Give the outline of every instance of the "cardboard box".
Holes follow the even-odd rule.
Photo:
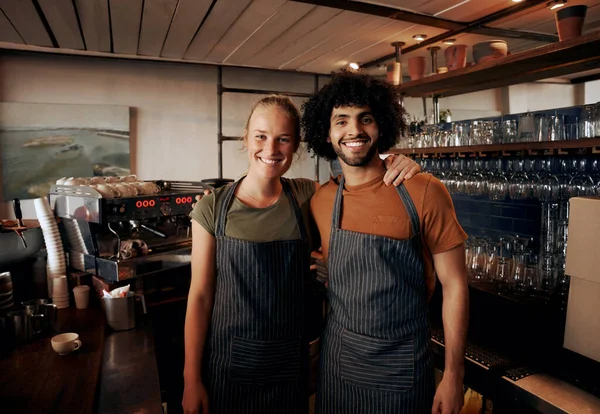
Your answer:
[[[564,342],[563,346],[572,351],[597,361],[600,362],[600,283],[596,283],[586,280],[575,277],[571,278],[566,320]]]
[[[600,198],[594,197],[578,197],[570,199],[570,208],[568,234],[566,261],[566,274],[570,276],[596,283],[600,283]]]

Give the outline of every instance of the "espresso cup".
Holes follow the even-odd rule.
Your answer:
[[[144,195],[146,194],[149,195],[153,193],[149,191],[141,185],[143,183],[136,182],[135,183],[131,183],[131,185],[135,187],[137,190],[138,195]]]
[[[104,177],[105,183],[112,184],[117,183],[120,181],[119,177],[115,176],[106,176]]]
[[[95,177],[90,178],[90,184],[104,184],[105,182],[104,177],[99,176],[95,176]]]
[[[133,183],[123,183],[123,185],[127,186],[132,194],[133,195],[135,196],[143,194],[142,190],[141,190]]]
[[[159,193],[161,189],[160,188],[159,186],[152,182],[143,182],[138,185],[144,189],[144,194],[152,194]]]
[[[88,180],[84,178],[78,177],[70,177],[69,179],[65,180],[64,185],[76,186],[85,185],[88,183]]]
[[[66,355],[71,353],[77,350],[81,347],[82,343],[79,339],[78,334],[74,333],[65,333],[53,337],[51,340],[51,345],[54,351],[61,355]]]
[[[90,186],[93,188],[105,198],[110,199],[116,197],[120,197],[120,192],[119,192],[109,185],[107,184],[95,184]]]
[[[132,196],[137,195],[137,189],[134,188],[136,187],[131,186],[131,187],[125,184],[121,183],[122,184],[113,184],[113,188],[119,191],[123,197],[128,197]]]
[[[136,182],[137,180],[137,175],[133,174],[125,176],[123,176],[119,177],[120,181],[125,183],[129,183]]]

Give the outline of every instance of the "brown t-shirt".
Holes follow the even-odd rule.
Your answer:
[[[404,183],[419,215],[423,245],[423,253],[426,281],[430,297],[433,292],[436,281],[433,259],[433,255],[451,250],[464,242],[468,237],[458,222],[450,195],[443,184],[430,174],[419,174]],[[383,184],[383,174],[367,183],[356,186],[345,185],[341,225],[342,229],[358,232],[378,235],[400,240],[410,238],[412,234],[409,216],[395,188]],[[327,261],[331,226],[331,219],[339,178],[333,178],[316,192],[311,201],[311,211],[318,227],[325,261]]]

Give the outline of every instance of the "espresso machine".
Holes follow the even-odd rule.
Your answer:
[[[108,197],[92,186],[80,185],[55,185],[51,187],[49,195],[50,204],[56,215],[61,219],[60,228],[69,258],[69,265],[73,269],[100,277],[107,282],[119,282],[149,274],[189,265],[191,250],[190,214],[195,196],[212,187],[200,182],[162,181],[154,181],[157,190],[148,194],[114,197]]]

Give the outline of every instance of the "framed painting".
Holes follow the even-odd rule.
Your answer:
[[[0,102],[0,154],[1,198],[6,201],[16,198],[25,199],[35,198],[47,195],[50,185],[63,177],[89,177],[97,175],[128,175],[130,170],[129,107],[121,106]]]

